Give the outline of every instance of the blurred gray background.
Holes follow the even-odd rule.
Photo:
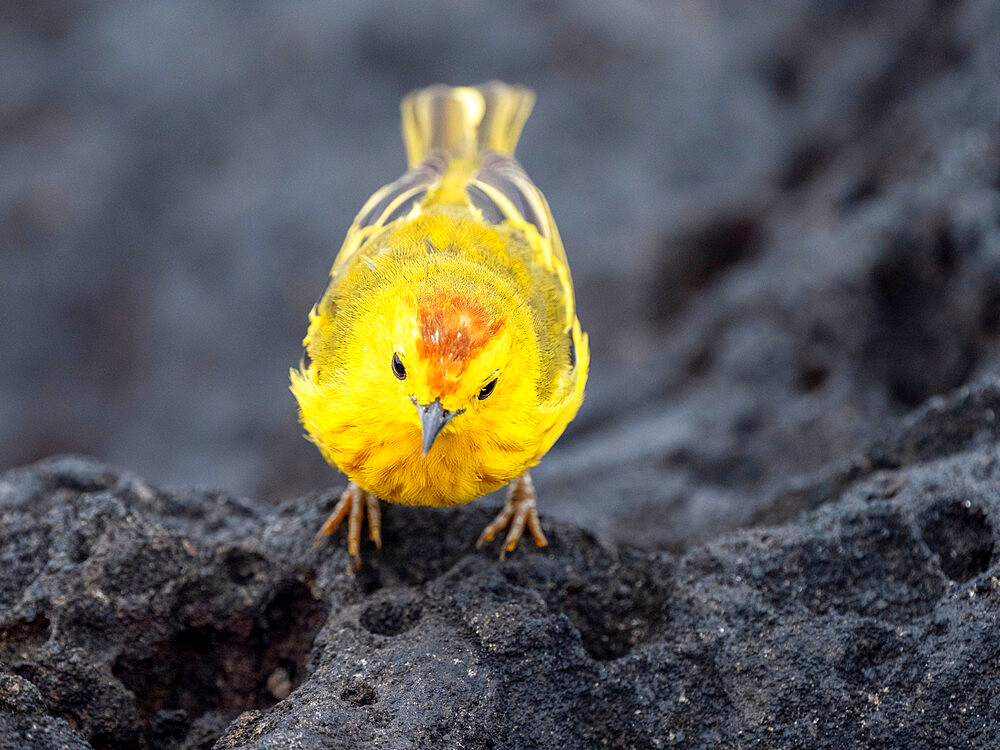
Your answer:
[[[1000,323],[1000,7],[994,0],[782,0],[764,5],[747,0],[445,2],[220,3],[158,2],[85,4],[13,1],[0,4],[0,469],[64,451],[92,454],[167,485],[211,485],[273,501],[331,484],[336,476],[302,437],[287,382],[314,302],[352,217],[370,193],[405,169],[397,102],[408,90],[435,82],[474,83],[493,78],[531,85],[539,96],[517,154],[550,201],[572,262],[582,323],[591,333],[593,360],[588,398],[581,415],[536,473],[543,509],[575,520],[612,539],[673,548],[750,520],[768,500],[858,451],[924,400],[998,371],[997,334]]]

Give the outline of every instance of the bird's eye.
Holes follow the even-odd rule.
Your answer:
[[[490,396],[494,390],[497,382],[497,378],[494,378],[481,389],[478,395],[478,400],[484,400]]]
[[[394,353],[392,361],[392,370],[395,376],[400,380],[404,380],[406,377],[406,370],[402,362],[399,357],[398,353]]]

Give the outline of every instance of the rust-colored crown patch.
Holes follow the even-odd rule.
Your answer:
[[[473,356],[502,328],[503,320],[494,318],[489,313],[480,303],[463,295],[447,292],[438,292],[420,301],[418,308],[418,316],[421,338],[418,344],[418,356],[430,366],[428,381],[431,389],[444,395],[453,391],[457,380],[462,375]]]

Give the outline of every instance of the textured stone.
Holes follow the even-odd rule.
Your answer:
[[[366,565],[358,577],[347,574],[342,533],[317,548],[311,536],[336,500],[336,490],[269,508],[218,493],[160,491],[133,476],[80,458],[54,459],[0,476],[0,549],[17,576],[6,576],[0,589],[0,661],[3,671],[0,727],[9,746],[184,748],[319,747],[690,747],[992,746],[1000,740],[994,709],[1000,697],[995,645],[1000,637],[1000,567],[996,547],[1000,510],[1000,447],[993,441],[965,440],[947,449],[956,424],[989,424],[992,381],[952,398],[943,437],[935,437],[939,407],[916,414],[900,429],[899,453],[920,424],[924,445],[939,445],[894,468],[862,473],[836,497],[785,525],[735,531],[680,555],[607,546],[585,531],[545,519],[551,545],[544,551],[525,546],[503,563],[471,543],[491,512],[478,504],[449,510],[386,507],[382,556],[366,544]]]

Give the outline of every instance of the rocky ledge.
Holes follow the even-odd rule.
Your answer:
[[[925,405],[864,454],[810,488],[775,497],[778,516],[788,516],[797,497],[807,509],[789,523],[740,529],[678,555],[609,547],[580,529],[548,520],[549,549],[522,548],[504,563],[471,545],[492,510],[478,504],[451,510],[385,508],[385,551],[379,558],[370,547],[362,575],[348,576],[341,535],[316,548],[312,535],[332,506],[337,489],[272,508],[222,493],[162,491],[127,473],[74,456],[52,459],[0,476],[0,552],[5,573],[0,584],[0,748],[630,747],[994,747],[1000,745],[1000,574],[995,553],[1000,514],[999,381],[986,381]]]

